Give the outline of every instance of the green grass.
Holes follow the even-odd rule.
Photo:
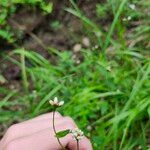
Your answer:
[[[66,13],[70,13],[79,18],[83,26],[83,33],[87,33],[92,44],[94,43],[90,48],[82,48],[80,54],[83,59],[78,65],[72,57],[73,53],[72,51],[60,51],[52,47],[46,47],[45,50],[49,55],[53,55],[54,59],[50,61],[34,51],[18,47],[9,55],[2,54],[5,61],[11,61],[21,68],[22,76],[22,88],[18,90],[10,90],[5,87],[0,87],[0,93],[3,93],[4,98],[0,100],[0,123],[4,124],[8,123],[8,125],[17,120],[21,121],[52,110],[48,103],[49,99],[57,96],[65,101],[65,105],[59,110],[62,114],[71,116],[91,140],[95,150],[104,150],[108,149],[119,150],[133,150],[140,146],[141,146],[143,150],[147,150],[150,130],[150,124],[149,120],[150,114],[150,65],[148,41],[150,37],[149,31],[150,31],[148,15],[145,14],[146,9],[150,4],[145,0],[135,0],[131,2],[136,4],[136,10],[131,10],[128,6],[130,2],[126,0],[108,0],[104,5],[113,16],[113,20],[107,24],[108,29],[107,31],[99,24],[86,17],[83,11],[79,9],[75,3],[71,0],[72,6],[69,8],[65,8]],[[131,21],[123,22],[122,19],[129,16],[133,16]],[[98,49],[92,50],[95,43],[96,44],[100,45]],[[137,21],[139,21],[139,26],[133,26],[131,25]],[[14,106],[20,107],[19,111],[14,111]],[[0,76],[0,81],[4,80],[3,76]],[[13,56],[18,56],[20,60],[14,58]],[[144,5],[146,1],[148,5]],[[96,33],[100,33],[98,37]],[[103,9],[101,10],[106,11],[107,9]],[[90,125],[91,130],[88,129]]]

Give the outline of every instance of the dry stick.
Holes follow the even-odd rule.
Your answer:
[[[62,150],[66,150],[63,146],[61,142],[60,141],[60,140],[57,136],[57,134],[55,126],[55,113],[56,111],[54,109],[53,116],[53,129],[58,142],[60,145],[62,149]]]

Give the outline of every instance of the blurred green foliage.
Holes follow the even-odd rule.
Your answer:
[[[127,0],[109,0],[103,3],[97,3],[95,7],[95,18],[89,19],[77,5],[77,1],[70,0],[72,5],[65,10],[78,18],[82,24],[83,33],[89,38],[91,45],[86,48],[82,47],[79,52],[81,58],[79,62],[72,57],[76,54],[72,50],[60,51],[53,47],[45,47],[45,51],[49,56],[53,56],[51,60],[46,59],[40,54],[34,51],[20,47],[14,48],[10,56],[3,54],[3,58],[19,66],[21,70],[21,81],[23,86],[19,90],[15,89],[11,90],[5,87],[0,87],[0,92],[6,96],[0,102],[0,124],[7,122],[11,123],[15,120],[24,120],[52,110],[48,103],[49,99],[57,96],[65,101],[65,105],[59,110],[62,114],[72,116],[80,128],[84,130],[86,134],[92,141],[95,150],[107,150],[111,149],[116,150],[134,150],[140,147],[144,150],[148,149],[149,141],[150,123],[149,119],[150,115],[150,57],[150,48],[149,43],[150,35],[149,16],[146,12],[150,5],[147,0],[133,0],[132,3]],[[1,7],[3,8],[2,14],[0,18],[2,27],[7,25],[7,18],[16,11],[16,4],[22,5],[26,8],[26,4],[33,7],[37,7],[45,13],[50,13],[52,8],[52,2],[48,6],[42,1],[11,1],[15,3],[9,7],[8,3],[4,3]],[[9,26],[0,30],[0,35],[10,42],[15,42]],[[61,22],[55,21],[50,25],[55,31],[60,27]],[[14,111],[13,106],[20,106],[20,111]],[[95,21],[100,20],[106,20],[103,25]],[[4,76],[0,76],[0,82],[5,82]],[[135,5],[135,9],[131,9],[130,4]],[[13,56],[19,57],[19,60],[14,58]]]

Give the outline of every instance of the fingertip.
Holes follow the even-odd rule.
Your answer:
[[[87,137],[85,137],[80,141],[79,142],[80,150],[92,150],[92,145],[90,141]]]
[[[71,117],[67,116],[66,116],[62,119],[68,124],[72,124],[75,129],[77,126],[73,119]]]
[[[92,145],[90,141],[87,137],[84,137],[83,139],[79,141],[79,144],[80,150],[93,150]],[[75,150],[77,150],[77,141],[74,139],[73,138],[70,134],[69,139],[69,141],[67,145],[67,148]]]

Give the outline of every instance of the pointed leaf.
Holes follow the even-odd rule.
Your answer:
[[[70,131],[69,128],[68,130],[64,130],[56,133],[56,136],[59,138],[61,138],[67,135]]]

